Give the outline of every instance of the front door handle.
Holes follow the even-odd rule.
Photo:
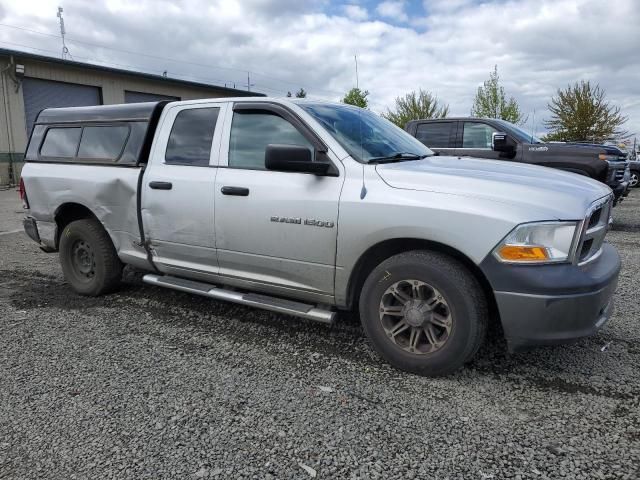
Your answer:
[[[159,181],[151,181],[148,186],[152,189],[165,190],[171,190],[172,188],[172,184],[171,182]]]
[[[220,189],[223,195],[244,196],[248,196],[249,194],[249,189],[244,187],[230,186],[224,186]]]

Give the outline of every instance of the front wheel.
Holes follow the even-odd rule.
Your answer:
[[[637,187],[639,182],[640,182],[640,172],[636,170],[635,171],[631,171],[630,182],[629,180],[629,185],[632,189]]]
[[[478,282],[463,264],[448,256],[437,252],[423,251],[412,251],[392,256],[374,269],[364,283],[360,298],[360,314],[365,333],[379,354],[396,368],[426,376],[440,376],[453,372],[474,356],[484,340],[488,321],[487,300]]]
[[[70,222],[62,232],[59,243],[60,261],[65,278],[76,292],[82,295],[97,296],[115,290],[120,283],[122,274],[122,264],[119,259],[109,236],[101,224],[96,219],[83,219]]]

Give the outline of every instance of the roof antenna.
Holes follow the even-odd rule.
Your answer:
[[[365,182],[365,166],[363,162],[362,167],[362,186],[360,195],[360,199],[363,200],[366,196],[368,191],[367,190]],[[361,159],[364,158],[364,152],[362,134],[362,119],[361,115],[362,109],[358,108],[359,123],[360,135]]]
[[[365,182],[365,166],[363,162],[362,167],[362,185],[360,195],[360,199],[363,200],[366,196],[368,192]]]
[[[365,166],[363,162],[362,167],[362,184],[360,198],[362,201],[366,196],[368,192],[365,181]],[[363,142],[362,135],[362,124],[361,109],[358,109],[359,123],[360,136],[361,158],[363,158],[364,154]],[[356,89],[360,90],[359,89],[359,81],[358,70],[357,53],[354,57],[355,64],[356,84]]]
[[[60,5],[58,8],[57,16],[59,20],[60,31],[62,39],[62,59],[66,59],[68,54],[70,57],[71,55],[66,45],[65,40],[66,31],[63,16],[63,9]]]

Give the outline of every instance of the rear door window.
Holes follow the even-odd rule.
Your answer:
[[[176,117],[169,137],[165,155],[165,164],[200,166],[208,166],[214,133],[220,108],[215,108],[206,108],[188,109],[180,111]]]
[[[47,132],[39,154],[44,157],[65,158],[71,158],[75,157],[82,130],[80,127],[75,127],[71,128],[50,128]]]
[[[98,126],[84,127],[77,156],[81,158],[94,159],[117,160],[120,156],[124,148],[127,139],[129,135],[129,127],[124,125],[119,126]]]
[[[450,148],[450,135],[454,122],[432,122],[428,123],[423,123],[418,125],[416,131],[416,138],[426,146],[432,148]]]

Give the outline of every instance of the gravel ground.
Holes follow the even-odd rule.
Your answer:
[[[445,379],[429,379],[398,372],[379,360],[368,345],[357,321],[346,316],[332,327],[146,286],[131,272],[121,292],[95,300],[76,296],[62,278],[56,255],[43,254],[22,232],[0,236],[0,478],[138,478],[432,478],[451,479],[640,478],[640,335],[638,331],[640,268],[640,190],[615,210],[615,227],[608,237],[620,250],[624,266],[616,295],[617,313],[599,335],[572,345],[539,349],[511,356],[496,335],[470,366]],[[3,197],[2,229],[18,220],[19,202]]]

